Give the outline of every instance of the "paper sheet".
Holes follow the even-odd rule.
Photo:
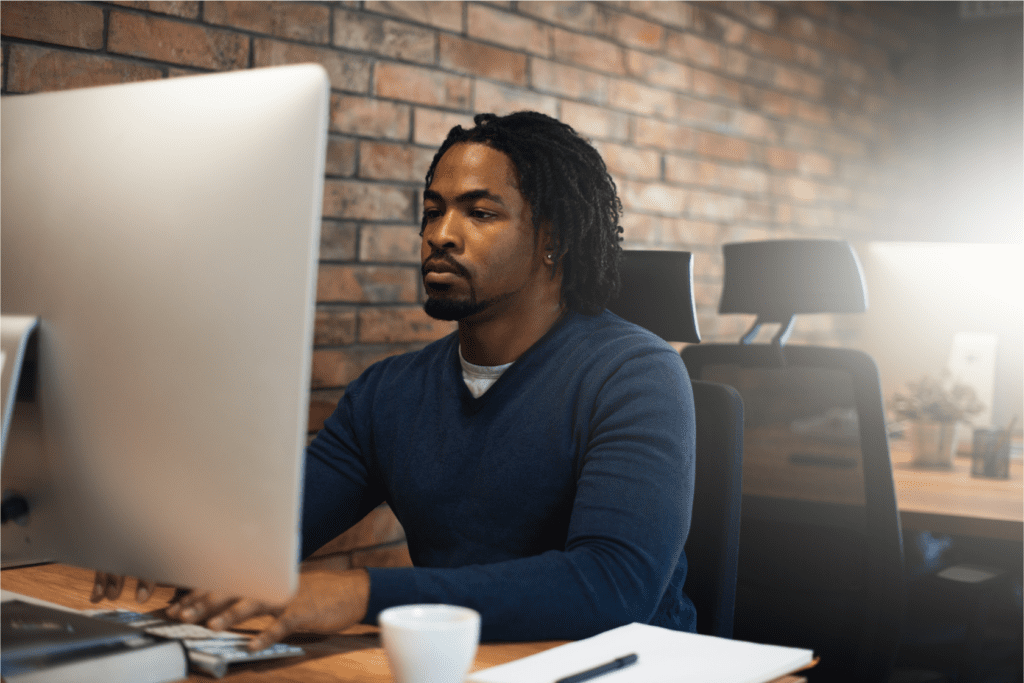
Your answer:
[[[563,677],[589,669],[630,653],[638,654],[638,662],[633,666],[600,676],[594,683],[679,683],[690,681],[697,683],[763,683],[790,673],[811,663],[814,655],[810,650],[752,643],[681,632],[634,622],[587,639],[571,643],[512,662],[473,673],[467,680],[471,683],[552,683]]]

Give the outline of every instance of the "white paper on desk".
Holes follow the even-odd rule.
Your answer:
[[[471,683],[552,683],[563,677],[584,671],[631,653],[639,655],[637,663],[627,668],[603,675],[594,683],[679,683],[690,681],[697,683],[764,683],[811,664],[814,653],[810,650],[746,642],[676,631],[644,624],[634,623],[608,631],[587,639],[566,644],[516,661],[475,672],[467,680]]]

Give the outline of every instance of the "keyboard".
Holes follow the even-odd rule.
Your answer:
[[[187,624],[168,620],[151,613],[140,613],[120,609],[116,610],[93,610],[85,612],[90,616],[138,628],[152,635],[181,641],[187,651],[190,667],[208,674],[216,678],[226,675],[229,665],[277,658],[304,655],[304,649],[295,646],[278,643],[260,651],[252,652],[246,647],[252,637],[228,631],[215,631],[197,624]]]

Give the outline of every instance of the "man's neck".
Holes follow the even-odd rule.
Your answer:
[[[459,337],[463,357],[472,364],[486,366],[497,366],[515,361],[554,326],[565,312],[565,307],[557,302],[531,306],[528,312],[522,312],[518,315],[499,315],[478,320],[464,319],[459,322]]]

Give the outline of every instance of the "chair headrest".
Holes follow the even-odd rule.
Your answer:
[[[625,250],[620,266],[621,287],[619,296],[608,304],[608,309],[626,320],[644,327],[667,341],[696,343],[700,341],[700,337],[693,295],[693,279],[692,256],[691,252],[667,251]]]
[[[867,293],[860,263],[851,245],[845,240],[811,239],[789,239],[724,244],[723,248],[725,260],[724,286],[719,308],[720,313],[756,313],[759,322],[786,322],[798,313],[844,313],[863,312],[867,306]]]

